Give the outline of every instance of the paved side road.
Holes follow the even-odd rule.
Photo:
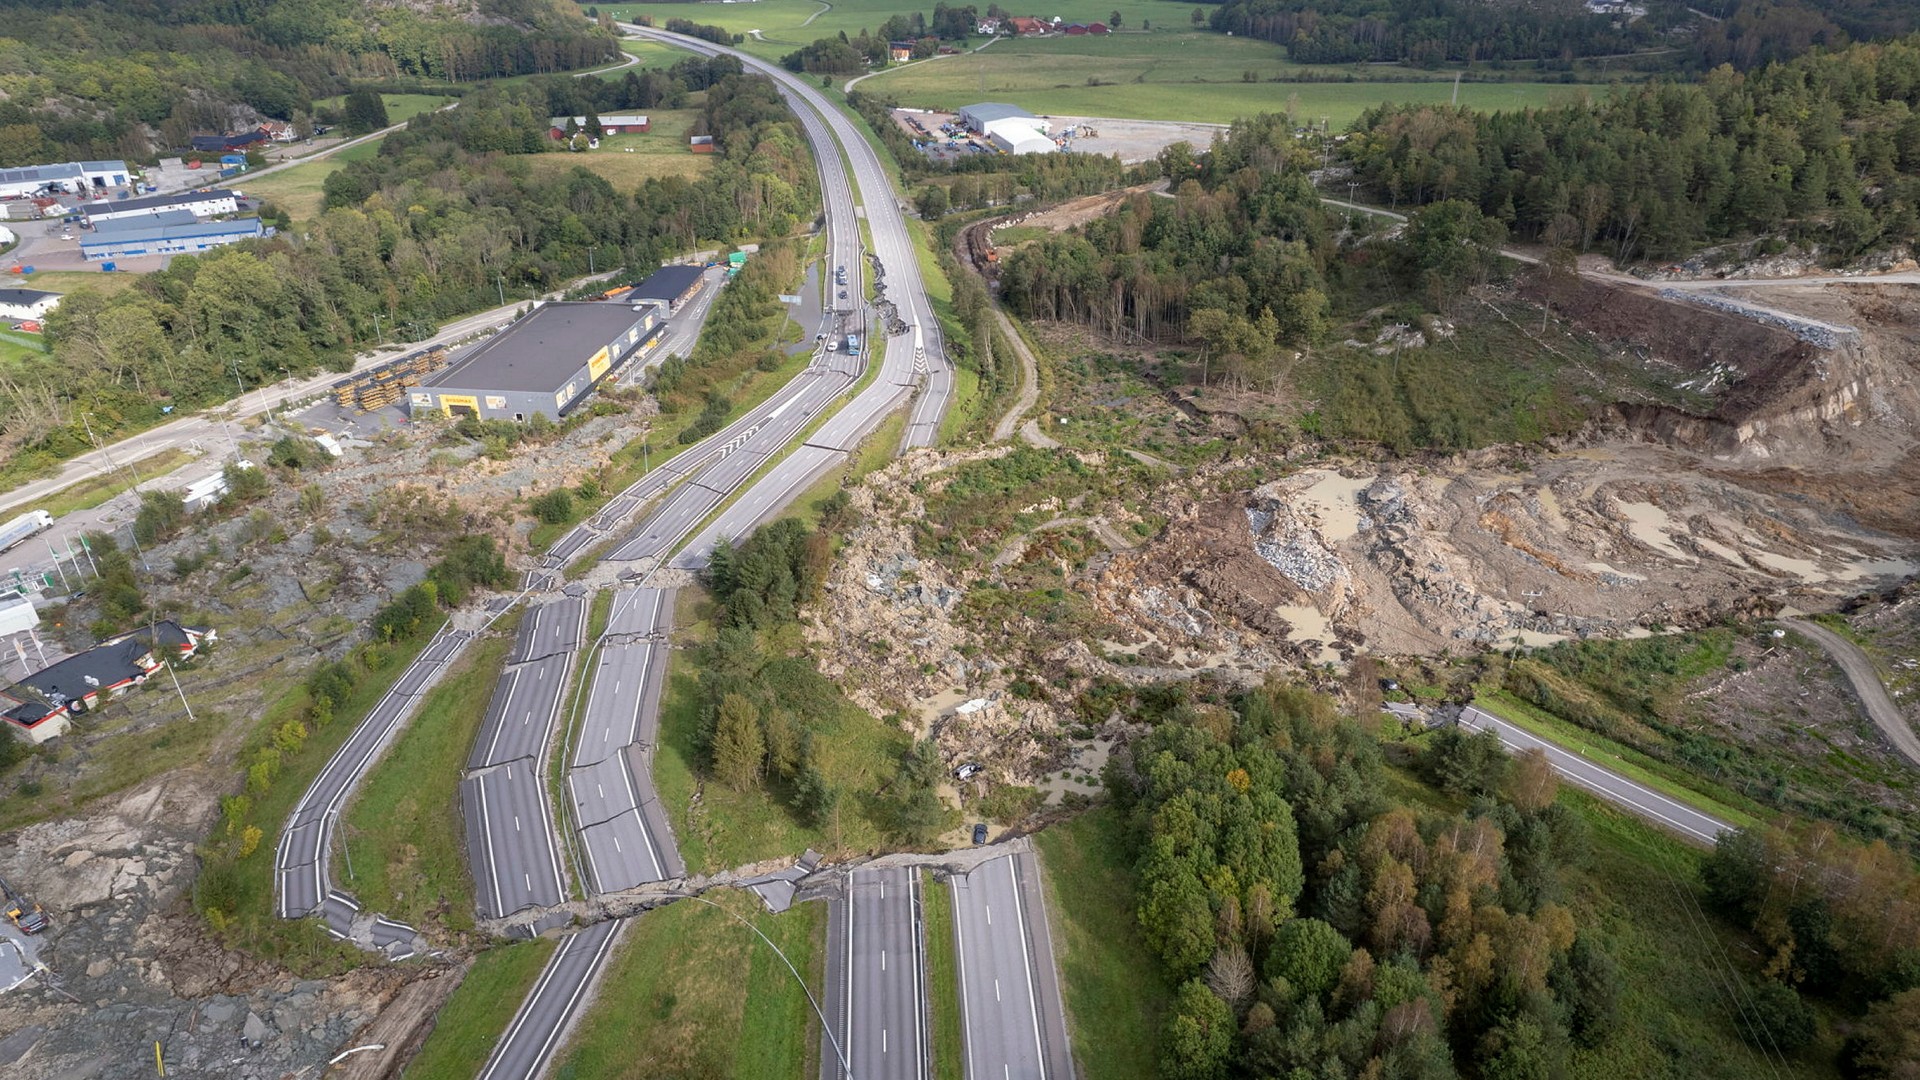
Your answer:
[[[951,878],[967,1080],[1072,1080],[1074,1074],[1049,929],[1040,890],[1038,865],[1031,853],[1022,853],[985,863],[968,873]]]
[[[1842,670],[1871,720],[1903,756],[1916,765],[1920,765],[1920,738],[1894,703],[1870,658],[1852,642],[1825,627],[1801,619],[1782,619],[1782,623],[1816,643],[1831,657]]]
[[[602,968],[627,920],[609,920],[586,927],[565,937],[478,1076],[480,1080],[531,1080],[544,1072],[573,1021],[581,1014],[592,983]]]
[[[1735,826],[1686,805],[1558,745],[1541,738],[1477,706],[1468,706],[1461,714],[1459,725],[1471,731],[1492,730],[1511,752],[1541,748],[1561,778],[1593,794],[1617,804],[1640,817],[1699,842],[1712,845],[1720,833],[1734,831]]]

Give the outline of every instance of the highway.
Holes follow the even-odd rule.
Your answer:
[[[1492,730],[1510,751],[1542,748],[1557,773],[1565,780],[1586,791],[1619,805],[1636,815],[1710,846],[1721,832],[1733,831],[1735,826],[1694,809],[1651,788],[1533,734],[1477,706],[1469,705],[1461,714],[1459,725],[1470,731]]]
[[[825,997],[837,1043],[845,1052],[847,1069],[861,1080],[925,1080],[930,1071],[923,919],[918,870],[914,868],[856,869],[849,874],[844,895],[832,903],[829,914],[829,959]],[[822,1052],[820,1080],[841,1080],[846,1070],[832,1053]]]
[[[605,963],[626,920],[606,920],[583,928],[565,937],[483,1068],[478,1080],[517,1080],[539,1076],[548,1065],[573,1019],[579,1014],[588,989]]]
[[[656,740],[660,701],[669,657],[665,636],[672,630],[675,590],[635,587],[617,592],[593,670],[591,688],[570,757],[567,784],[591,892],[610,892],[684,875],[684,866],[650,778],[650,754]]]
[[[567,893],[543,775],[561,701],[585,630],[588,605],[583,598],[565,597],[528,608],[518,628],[515,644],[485,713],[460,788],[468,846],[468,860],[476,885],[476,906],[482,917],[506,915],[530,906],[558,904]]]
[[[275,887],[277,914],[283,918],[298,918],[320,912],[330,933],[339,938],[352,938],[361,915],[360,906],[332,883],[329,865],[334,831],[347,796],[389,743],[402,722],[473,637],[471,633],[444,626],[322,769],[290,813],[276,850]],[[413,951],[413,929],[376,916],[355,941],[397,954]]]
[[[1030,854],[1023,853],[988,862],[950,879],[958,964],[967,1080],[1071,1080],[1074,1075],[1036,863]]]

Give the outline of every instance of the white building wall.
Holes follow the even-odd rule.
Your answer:
[[[239,209],[237,199],[230,195],[186,203],[125,209],[116,209],[112,203],[93,203],[82,208],[90,221],[95,222],[157,215],[165,212],[183,209],[188,210],[201,219],[226,214],[236,214]]]

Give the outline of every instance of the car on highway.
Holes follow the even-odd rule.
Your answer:
[[[973,828],[972,835],[972,843],[977,846],[983,845],[987,842],[988,834],[988,827],[986,823],[976,823]]]
[[[843,300],[848,298],[848,291],[844,289],[840,289],[838,294],[838,298]]]

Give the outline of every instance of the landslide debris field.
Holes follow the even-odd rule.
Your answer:
[[[1549,362],[1508,351],[1504,364],[1531,379],[1483,401],[1505,427],[1552,410],[1533,444],[1396,458],[1331,455],[1286,429],[1335,419],[1322,364],[1385,356],[1404,367],[1457,364],[1468,349],[1539,333],[1538,286],[1482,289],[1453,320],[1417,326],[1362,325],[1331,360],[1301,359],[1281,385],[1195,388],[1192,358],[1096,343],[1077,328],[1042,325],[1044,390],[1017,447],[918,455],[871,476],[852,494],[861,524],[850,532],[813,630],[824,668],[878,714],[901,710],[954,754],[986,761],[1005,780],[1057,779],[1077,737],[1106,722],[1101,687],[1199,675],[1252,682],[1279,668],[1338,672],[1357,656],[1440,657],[1588,639],[1635,639],[1796,610],[1822,613],[1920,571],[1920,461],[1910,417],[1920,416],[1920,330],[1898,284],[1770,285],[1728,291],[1743,301],[1860,330],[1822,349],[1779,327],[1605,282],[1580,281],[1555,298]],[[1823,732],[1802,708],[1764,722],[1710,709],[1692,718],[1731,740],[1789,739],[1804,755],[1859,754],[1866,802],[1911,809],[1866,721]],[[1818,653],[1795,652],[1794,699],[1845,701]],[[1091,199],[1002,228],[997,243],[1077,223],[1111,201]],[[1766,685],[1777,662],[1756,654],[1744,683]]]

